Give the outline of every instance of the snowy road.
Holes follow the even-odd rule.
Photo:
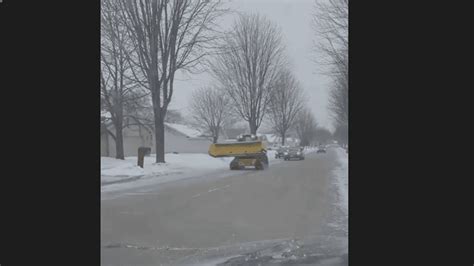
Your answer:
[[[331,235],[332,231],[328,229],[328,224],[340,220],[340,213],[335,214],[335,194],[333,175],[339,164],[336,150],[331,148],[327,154],[308,154],[305,161],[287,161],[270,165],[269,169],[262,171],[228,171],[213,172],[202,178],[164,184],[160,186],[132,189],[109,198],[103,198],[101,205],[101,215],[102,265],[156,265],[195,264],[207,254],[228,248],[235,253],[235,246],[243,253],[251,250],[252,243],[266,243],[283,239],[308,239]],[[317,249],[325,243],[311,241],[305,246],[310,249]],[[339,245],[332,250],[337,256],[342,255]],[[347,239],[347,233],[333,235],[342,239]],[[316,254],[323,250],[312,250]]]

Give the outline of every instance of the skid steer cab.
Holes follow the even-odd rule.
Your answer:
[[[230,164],[230,170],[240,170],[249,167],[253,167],[258,170],[262,170],[268,167],[269,163],[265,144],[254,135],[247,134],[238,136],[236,140],[231,140],[219,143],[211,144],[209,148],[209,155],[213,157],[234,157]]]

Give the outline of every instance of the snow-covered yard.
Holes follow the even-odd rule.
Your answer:
[[[144,168],[137,167],[137,156],[127,157],[123,160],[106,157],[101,157],[101,184],[109,184],[124,181],[132,180],[140,178],[147,178],[164,176],[183,173],[198,170],[205,170],[222,169],[227,168],[232,158],[214,158],[206,154],[194,153],[182,153],[178,154],[168,153],[166,156],[166,163],[155,163],[155,156],[153,155],[145,157]]]
[[[169,153],[165,157],[166,163],[155,163],[155,155],[145,156],[144,168],[137,167],[137,156],[125,157],[125,160],[120,160],[108,157],[101,157],[101,184],[104,185],[121,182],[132,181],[137,179],[158,178],[165,176],[176,176],[180,174],[190,174],[197,171],[200,172],[214,170],[228,170],[229,164],[233,157],[215,158],[203,153],[181,153],[177,154]],[[275,161],[275,151],[268,151],[268,155],[270,162]]]

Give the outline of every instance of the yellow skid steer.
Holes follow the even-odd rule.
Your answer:
[[[268,167],[268,157],[267,157],[265,144],[254,135],[240,135],[236,141],[232,141],[220,143],[211,144],[209,148],[209,155],[213,157],[235,157],[230,164],[230,170],[236,170],[243,169],[248,166],[254,166],[258,170],[262,170]]]

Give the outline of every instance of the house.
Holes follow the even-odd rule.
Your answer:
[[[237,137],[238,136],[245,133],[246,131],[246,129],[244,128],[240,128],[228,127],[230,128],[225,128],[222,133],[220,137],[223,139],[236,139]]]
[[[225,129],[221,135],[220,140],[218,141],[223,141],[226,139],[233,139],[237,138],[238,135],[245,134],[249,134],[248,132],[248,128],[244,126],[245,127],[230,127]],[[277,134],[271,133],[257,133],[257,135],[268,147],[276,145],[281,145],[281,136],[280,138]],[[289,136],[292,134],[288,134],[286,138],[285,145],[297,146],[299,144],[299,140],[297,138]],[[265,131],[268,132],[270,131]]]
[[[269,133],[265,133],[263,134],[257,134],[266,140],[269,146],[278,145],[276,146],[281,145],[281,137],[276,134]],[[285,141],[285,145],[295,146],[299,145],[299,141],[298,139],[293,137],[287,136]]]
[[[165,123],[165,153],[175,152],[182,153],[207,153],[211,143],[211,139],[202,135],[199,131],[183,124]],[[156,153],[154,138],[154,132],[145,126],[136,125],[123,128],[124,156],[136,156],[140,146],[150,147],[152,153]],[[111,135],[106,132],[109,130],[115,132],[111,123],[101,123],[101,156],[114,157],[116,152],[115,142]]]

